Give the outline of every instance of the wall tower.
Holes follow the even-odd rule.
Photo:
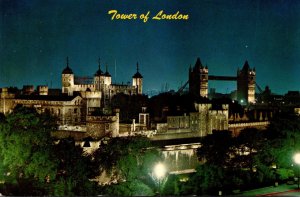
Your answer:
[[[136,89],[136,94],[140,94],[141,96],[142,92],[143,78],[143,77],[139,72],[139,65],[137,61],[137,72],[133,75],[132,80],[132,84]]]
[[[94,78],[95,90],[100,91],[101,91],[105,88],[104,87],[105,76],[101,69],[100,58],[98,60],[98,69],[94,75]]]
[[[104,74],[105,77],[104,84],[107,86],[111,85],[112,81],[112,79],[110,73],[108,71],[108,67],[106,63],[106,72]]]

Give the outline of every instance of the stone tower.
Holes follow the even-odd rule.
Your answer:
[[[237,95],[238,101],[242,104],[246,104],[255,103],[255,81],[256,73],[255,68],[251,69],[248,63],[248,61],[246,61],[242,69],[237,71]]]
[[[110,73],[108,71],[108,67],[106,64],[106,72],[104,73],[105,77],[104,83],[106,87],[107,86],[111,85],[112,81],[112,79]]]
[[[69,66],[69,61],[68,56],[66,60],[67,65],[65,69],[62,72],[62,93],[69,94],[67,95],[72,95],[73,93],[72,88],[74,85],[74,75],[72,70]]]
[[[110,87],[112,83],[112,79],[110,73],[108,71],[108,67],[106,64],[106,72],[104,74],[104,86],[102,90],[101,90],[103,95],[104,101],[105,106],[106,104],[110,103],[111,97],[112,96],[111,93]]]
[[[136,94],[140,94],[141,96],[142,92],[143,81],[143,77],[139,72],[139,65],[137,61],[137,72],[133,75],[132,80],[132,84],[136,89]]]
[[[203,97],[207,97],[208,95],[208,67],[206,66],[204,67],[201,62],[199,57],[197,60],[195,65],[192,69],[190,66],[189,73],[189,90],[190,94],[196,97],[200,97],[199,96]]]
[[[100,58],[98,60],[98,69],[94,75],[94,78],[95,90],[100,91],[102,91],[104,88],[105,75],[102,71],[101,69]]]

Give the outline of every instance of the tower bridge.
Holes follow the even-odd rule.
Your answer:
[[[207,66],[203,66],[199,57],[196,62],[194,67],[189,67],[189,79],[185,86],[189,83],[189,90],[190,94],[196,97],[208,97],[208,80],[235,81],[237,82],[237,99],[245,101],[246,104],[255,103],[255,89],[256,81],[255,83],[256,73],[255,68],[251,69],[247,60],[244,64],[243,68],[237,70],[237,76],[221,76],[209,75],[209,70]]]
[[[214,80],[229,81],[237,81],[237,77],[227,76],[221,76],[209,75],[208,78],[208,80]]]

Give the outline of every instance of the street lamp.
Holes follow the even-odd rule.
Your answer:
[[[161,163],[157,163],[154,167],[153,171],[155,180],[157,181],[158,185],[158,190],[160,196],[161,193],[161,184],[166,175],[167,171],[167,170],[164,164]]]
[[[154,170],[154,175],[155,175],[157,179],[161,179],[165,176],[166,172],[167,172],[165,166],[161,163],[159,163],[155,165]]]
[[[300,165],[300,153],[296,153],[293,158],[295,163],[299,165]],[[299,167],[298,170],[298,190],[299,188],[299,175],[300,171],[299,173]]]

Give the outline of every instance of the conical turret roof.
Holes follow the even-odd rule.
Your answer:
[[[137,71],[133,76],[133,78],[143,78],[143,77],[139,72],[139,65],[137,61]]]
[[[98,69],[95,74],[94,76],[100,76],[104,75],[104,74],[101,69],[100,58],[98,60]]]
[[[111,77],[110,73],[108,71],[108,66],[106,64],[106,72],[104,74],[105,76],[110,77]]]
[[[66,60],[67,62],[67,66],[66,67],[62,72],[62,74],[73,74],[73,72],[71,68],[69,66],[69,61],[68,56]]]

